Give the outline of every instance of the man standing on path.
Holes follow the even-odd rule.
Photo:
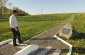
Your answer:
[[[18,46],[20,45],[16,44],[16,39],[18,38],[19,43],[21,44],[22,43],[21,40],[20,33],[18,27],[18,23],[16,17],[17,14],[18,16],[18,11],[17,10],[13,10],[13,14],[9,17],[9,22],[11,30],[13,34],[13,44],[14,46]]]

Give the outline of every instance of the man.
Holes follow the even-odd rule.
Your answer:
[[[13,44],[14,46],[18,46],[20,45],[16,44],[16,39],[17,37],[20,44],[23,42],[21,42],[20,33],[18,27],[18,23],[16,17],[17,14],[18,16],[18,11],[17,10],[13,10],[13,14],[9,17],[9,22],[11,30],[13,34]]]

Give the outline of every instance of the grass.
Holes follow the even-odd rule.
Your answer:
[[[24,17],[18,16],[17,19],[18,17],[19,27],[21,34],[22,40],[24,41],[36,35],[37,35],[42,32],[52,27],[54,27],[54,26],[59,24],[64,21],[69,17],[72,15],[69,14],[49,14],[45,15],[41,15],[43,16],[39,15],[27,16],[22,16]],[[78,14],[74,17],[76,18],[72,21],[72,25],[73,25],[75,29],[79,34],[76,38],[67,40],[66,38],[65,40],[73,45],[73,50],[72,55],[85,55],[85,14]],[[6,40],[10,38],[12,38],[12,34],[9,27],[8,18],[4,18],[6,19],[0,19],[0,41]]]
[[[74,52],[73,55],[85,55],[85,17],[78,15],[77,15],[74,20],[72,24],[73,24],[74,28],[76,29],[79,34],[79,36],[78,36],[73,40],[71,40],[73,45],[74,45],[73,52]]]
[[[72,22],[72,24],[75,29],[79,34],[78,36],[72,39],[66,40],[68,39],[62,38],[73,45],[73,50],[72,55],[85,55],[85,14],[81,15],[83,14],[78,14],[78,16],[77,14]]]
[[[39,15],[25,16],[21,16],[23,17],[19,16],[17,17],[19,25],[19,27],[22,39],[24,41],[30,38],[35,36],[36,35],[37,35],[42,32],[54,26],[59,24],[64,21],[69,17],[70,17],[70,14],[49,14],[45,15],[41,15],[43,16]],[[6,40],[10,38],[12,38],[12,33],[11,33],[8,20],[10,19],[6,18],[1,19],[0,17],[0,42]]]

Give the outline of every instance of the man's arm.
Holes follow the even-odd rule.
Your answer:
[[[18,28],[13,28],[17,31],[19,31]]]

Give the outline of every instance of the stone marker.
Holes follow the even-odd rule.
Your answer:
[[[72,27],[70,26],[68,26],[68,23],[64,28],[63,26],[63,30],[62,28],[60,32],[59,31],[59,36],[64,37],[68,39],[70,39],[72,36]]]
[[[70,39],[78,35],[77,31],[73,28],[71,24],[68,23],[68,24],[63,27],[60,31],[58,35],[61,37],[66,37],[64,38]]]
[[[68,35],[70,33],[71,29],[65,28],[63,28],[62,33]]]

